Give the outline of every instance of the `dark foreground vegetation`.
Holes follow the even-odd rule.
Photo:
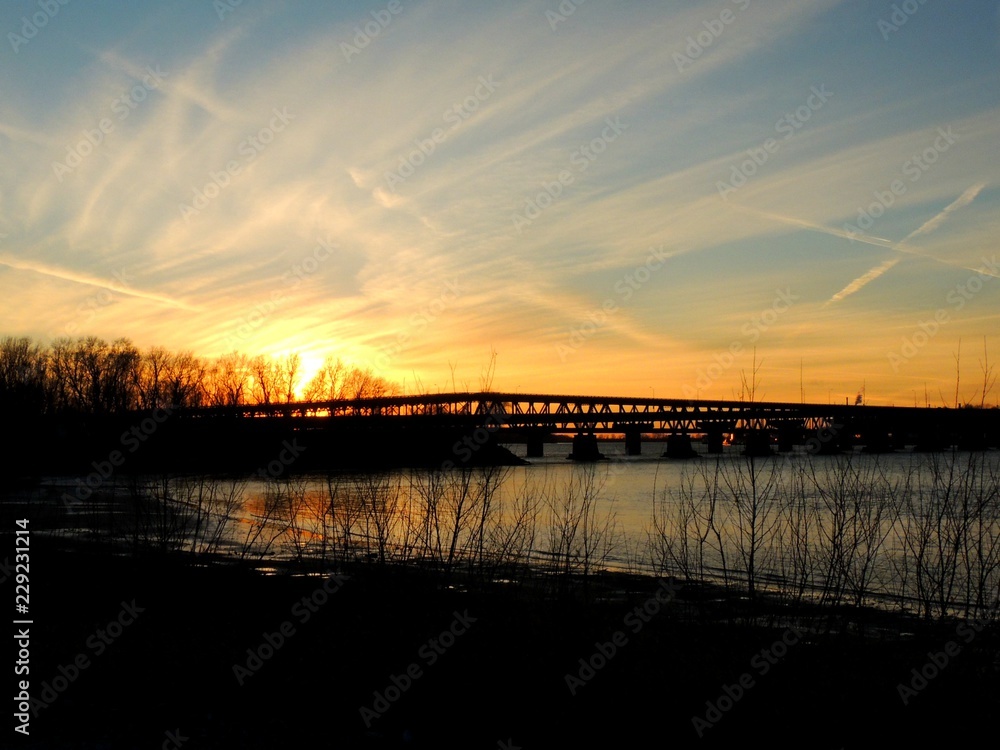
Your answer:
[[[519,585],[471,583],[454,571],[370,562],[342,562],[310,577],[280,565],[268,575],[251,566],[152,551],[117,555],[79,539],[35,533],[31,551],[32,630],[31,693],[36,702],[28,739],[4,730],[12,748],[167,748],[178,736],[188,748],[363,747],[542,748],[648,746],[647,737],[671,747],[729,747],[749,741],[771,747],[837,748],[968,743],[992,731],[1000,695],[1000,646],[996,626],[971,620],[922,620],[850,607],[847,615],[757,597],[753,605],[707,585],[621,574],[592,574],[584,590],[578,576],[529,575]],[[25,509],[7,503],[2,523],[6,533]],[[0,586],[7,601],[14,599],[11,577]],[[4,533],[3,546],[13,551],[12,535]]]

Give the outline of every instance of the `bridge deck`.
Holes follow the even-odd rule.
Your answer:
[[[306,419],[310,422],[335,420],[377,422],[404,419],[443,426],[467,427],[471,425],[490,424],[508,428],[533,428],[554,432],[608,432],[689,433],[717,429],[725,430],[798,428],[811,429],[841,425],[870,430],[926,430],[994,431],[1000,421],[999,409],[956,409],[733,401],[641,398],[474,392],[273,404],[260,404],[210,407],[178,410],[177,414],[186,418],[271,418]]]

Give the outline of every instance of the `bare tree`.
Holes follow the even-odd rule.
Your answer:
[[[207,385],[208,400],[211,405],[218,406],[236,406],[246,403],[250,394],[250,382],[251,371],[249,357],[236,351],[218,358],[208,374]]]
[[[589,578],[596,568],[604,567],[621,541],[613,499],[602,514],[599,505],[604,483],[597,477],[597,464],[579,467],[565,487],[547,496],[549,552],[561,577],[564,586],[568,586],[570,578],[578,574],[582,577],[585,595],[589,584]]]
[[[994,373],[994,366],[989,364],[989,360],[986,337],[984,337],[983,345],[983,358],[979,362],[983,375],[983,382],[980,401],[980,408],[985,410],[988,397],[996,385],[997,377]]]
[[[47,392],[47,356],[39,346],[26,337],[16,338],[7,336],[0,340],[0,401],[10,413],[40,414],[49,407],[49,398]]]
[[[171,355],[167,361],[163,375],[163,397],[166,405],[181,406],[200,406],[210,401],[208,391],[209,367],[207,363],[190,352],[185,351]]]
[[[276,399],[276,392],[280,387],[279,383],[280,373],[277,363],[271,358],[264,355],[258,355],[249,360],[249,370],[251,378],[251,386],[252,400],[259,404],[272,404]]]
[[[139,408],[146,410],[169,405],[167,394],[167,372],[173,355],[163,347],[151,347],[141,358],[139,369]]]
[[[276,381],[279,388],[279,399],[285,403],[289,403],[295,400],[295,393],[298,382],[301,365],[301,356],[297,353],[290,353],[282,360],[277,363]]]
[[[261,561],[270,553],[277,542],[289,531],[291,524],[289,509],[289,488],[286,481],[278,479],[271,479],[266,482],[264,492],[262,496],[247,504],[246,530],[240,542],[239,559],[255,558]]]
[[[538,521],[542,506],[541,494],[526,481],[514,492],[512,497],[505,502],[489,527],[487,546],[491,552],[494,562],[492,576],[494,580],[502,576],[511,578],[522,576],[529,572],[538,532]]]
[[[364,512],[365,537],[369,558],[376,558],[380,564],[385,564],[390,556],[394,541],[394,533],[399,522],[398,510],[400,498],[399,476],[387,473],[368,473],[354,477],[353,490]]]
[[[304,391],[304,400],[309,401],[329,401],[343,398],[344,381],[347,369],[341,359],[328,356],[321,367],[307,384]]]
[[[720,459],[710,463],[700,463],[695,473],[684,474],[679,489],[666,488],[653,506],[652,529],[647,534],[651,547],[653,568],[661,573],[681,574],[689,581],[706,582],[721,579],[727,591],[731,583],[728,557],[730,540],[726,531],[731,528],[730,518],[734,512],[727,498]]]
[[[753,600],[757,596],[760,570],[767,568],[771,557],[773,537],[780,519],[779,510],[780,499],[778,495],[780,472],[778,463],[767,458],[762,459],[749,452],[739,463],[722,465],[721,477],[734,512],[735,534],[735,549],[740,559],[749,598]]]

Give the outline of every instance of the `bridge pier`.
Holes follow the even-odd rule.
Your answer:
[[[986,433],[973,430],[964,432],[961,437],[958,444],[958,449],[962,451],[975,452],[985,451],[989,449],[989,437]]]
[[[529,458],[540,458],[544,456],[544,442],[542,438],[538,437],[538,438],[533,437],[526,440],[526,456]]]
[[[863,441],[864,443],[863,452],[874,454],[888,453],[893,452],[896,448],[894,436],[889,430],[883,429],[873,428],[863,433]]]
[[[770,434],[767,430],[755,429],[751,429],[746,432],[744,438],[744,455],[754,457],[769,457],[774,455],[771,446]]]
[[[666,442],[667,448],[662,457],[676,459],[687,459],[697,457],[697,453],[693,448],[690,436],[686,434],[673,434],[668,437]]]
[[[625,451],[627,456],[637,456],[641,455],[641,431],[637,430],[627,430],[625,433]]]
[[[914,452],[920,453],[929,452],[945,452],[950,446],[950,442],[940,430],[932,430],[924,429],[918,433],[917,441],[913,448]]]
[[[836,455],[852,448],[850,436],[853,432],[853,427],[837,423],[827,426],[820,427],[813,432],[806,442],[807,451],[814,455]]]
[[[721,454],[723,451],[723,429],[713,427],[706,430],[707,453],[712,454]]]
[[[526,448],[526,457],[531,458],[540,458],[544,456],[544,442],[549,433],[543,429],[529,428],[522,433]]]
[[[581,434],[573,436],[573,446],[572,451],[568,458],[575,461],[582,462],[592,462],[601,460],[605,458],[599,451],[596,435],[592,434]]]
[[[801,431],[798,427],[791,425],[783,424],[778,427],[778,451],[782,453],[788,453],[793,451],[797,440],[800,438]]]

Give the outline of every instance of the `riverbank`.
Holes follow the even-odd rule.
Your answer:
[[[48,702],[31,721],[30,738],[15,738],[21,747],[161,747],[298,747],[605,747],[658,736],[672,746],[731,746],[753,734],[771,747],[851,747],[942,740],[959,745],[990,729],[1000,697],[997,631],[956,621],[925,623],[882,613],[862,633],[810,617],[809,610],[722,608],[711,590],[626,575],[591,577],[585,599],[579,586],[555,588],[542,579],[530,586],[467,589],[460,580],[417,568],[356,564],[315,576],[264,573],[232,564],[196,565],[173,555],[119,556],[69,540],[35,535],[32,550],[31,698]],[[13,598],[11,579],[1,589]]]

